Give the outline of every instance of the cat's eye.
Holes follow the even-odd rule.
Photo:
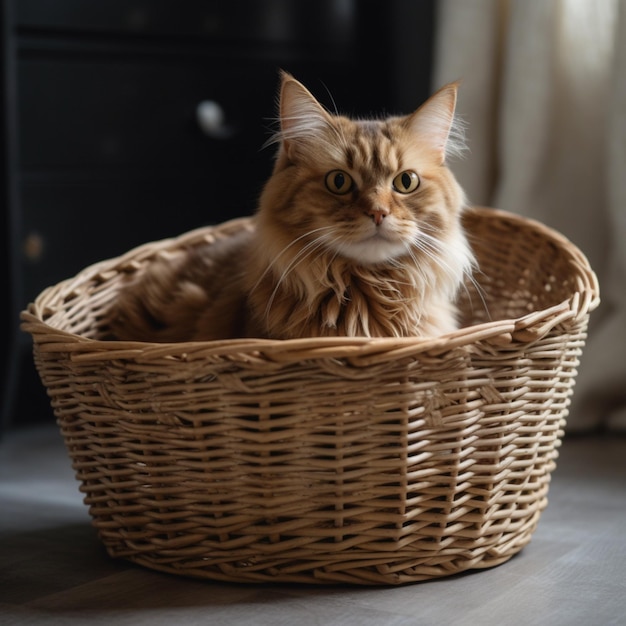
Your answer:
[[[325,179],[325,183],[328,190],[335,194],[340,195],[346,194],[352,190],[354,185],[352,177],[344,171],[340,170],[333,170],[326,175]]]
[[[393,180],[393,186],[394,190],[400,193],[405,194],[411,193],[417,189],[420,183],[420,180],[416,172],[409,169],[398,174]]]

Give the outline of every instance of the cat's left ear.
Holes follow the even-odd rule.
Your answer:
[[[288,73],[283,71],[279,106],[281,130],[281,137],[284,148],[289,158],[293,158],[300,145],[307,144],[312,140],[319,139],[319,133],[332,124],[330,116],[309,91]]]
[[[459,82],[455,82],[446,85],[429,98],[425,103],[412,114],[407,117],[407,124],[412,135],[419,141],[421,146],[431,151],[439,163],[443,164],[447,155],[463,152],[464,144],[462,135],[455,119],[455,112]]]

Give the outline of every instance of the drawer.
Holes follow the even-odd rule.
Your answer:
[[[262,183],[261,176],[242,182],[240,169],[222,176],[191,175],[127,180],[25,182],[20,186],[23,230],[20,243],[23,297],[30,300],[46,287],[71,276],[92,263],[124,253],[131,248],[146,242],[173,236],[194,228],[253,213]]]
[[[267,118],[274,116],[274,102],[278,79],[276,69],[272,64],[250,62],[225,66],[217,58],[145,60],[127,59],[99,61],[77,55],[71,58],[21,58],[18,64],[18,87],[20,166],[26,170],[83,170],[91,168],[118,169],[164,169],[185,170],[213,162],[257,152],[267,138]],[[227,132],[217,138],[210,138],[200,130],[196,118],[197,104],[207,100],[217,102],[224,112]]]
[[[68,35],[77,34],[168,36],[199,38],[216,40],[280,43],[314,43],[321,47],[325,45],[346,45],[353,39],[357,0],[318,0],[314,2],[296,2],[292,0],[259,1],[255,0],[186,0],[182,3],[175,0],[46,0],[14,0],[17,24],[23,30],[48,30]]]

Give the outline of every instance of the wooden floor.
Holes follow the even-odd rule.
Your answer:
[[[288,585],[242,585],[215,583],[174,577],[110,559],[100,545],[90,524],[59,435],[51,425],[9,432],[0,443],[0,625],[72,624],[117,626],[202,625],[387,625],[516,625],[587,626],[626,625],[626,438],[578,438],[565,440],[550,491],[550,502],[530,545],[510,561],[497,568],[397,588],[319,587]]]

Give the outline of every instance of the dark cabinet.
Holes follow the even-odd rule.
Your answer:
[[[18,191],[24,240],[39,242],[30,256],[21,258],[24,295],[29,299],[48,284],[78,271],[82,266],[108,256],[118,254],[139,243],[253,211],[259,190],[271,164],[271,154],[260,150],[266,136],[263,120],[242,94],[229,89],[229,84],[246,81],[251,93],[271,111],[276,83],[275,69],[233,61],[228,69],[200,63],[195,59],[173,63],[141,62],[133,58],[94,64],[83,58],[69,61],[44,59],[20,62],[19,123],[21,131]],[[211,102],[223,112],[222,132],[217,129],[212,137],[201,131],[195,113],[202,102]]]
[[[70,276],[90,263],[119,254],[136,245],[253,212],[261,188],[271,169],[274,148],[261,149],[272,130],[279,67],[292,72],[331,108],[336,100],[341,110],[359,115],[386,110],[397,111],[416,104],[428,95],[434,3],[424,0],[315,0],[230,0],[4,0],[2,16],[3,92],[2,221],[6,235],[1,269],[9,290],[3,321],[4,420],[22,421],[48,406],[24,408],[40,391],[31,363],[29,338],[17,331],[18,312],[44,288]],[[204,129],[198,120],[199,110],[204,112]]]

